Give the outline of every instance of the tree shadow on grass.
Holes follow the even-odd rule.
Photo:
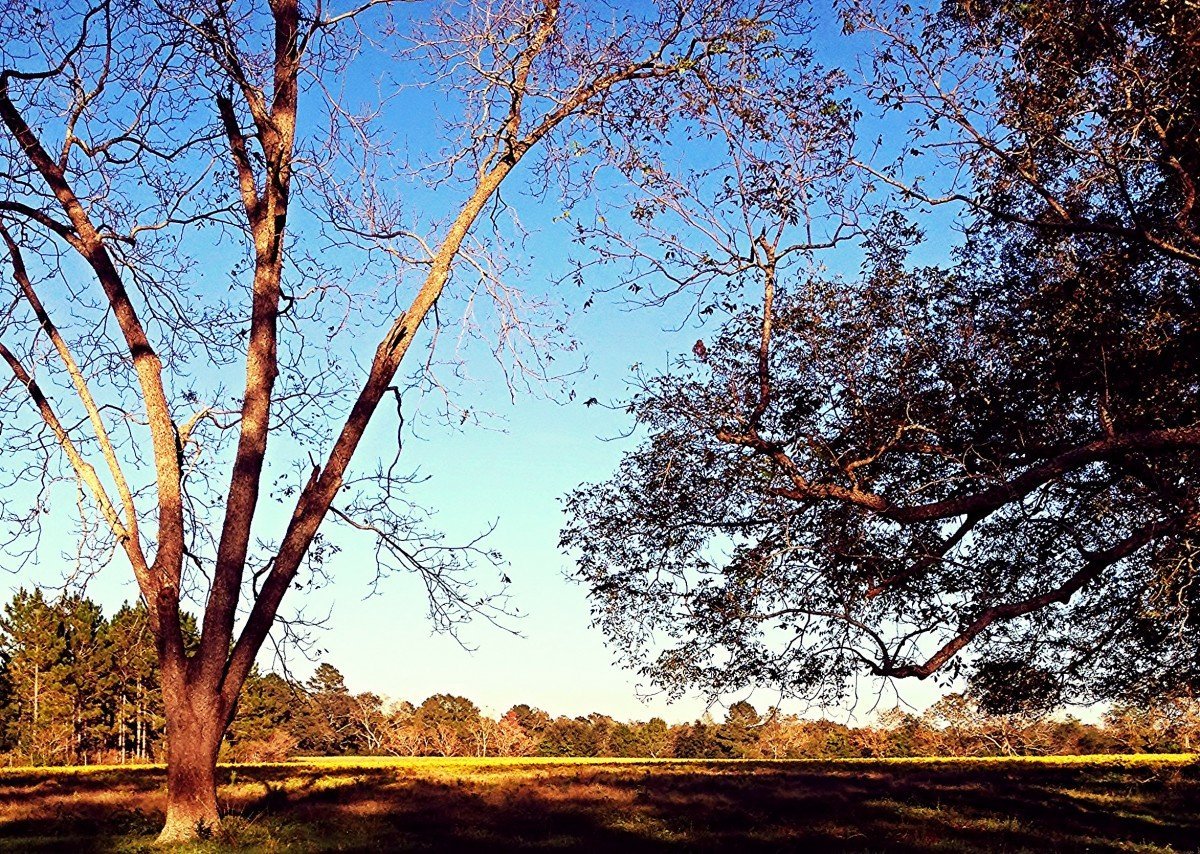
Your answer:
[[[1119,851],[1138,845],[1161,850],[1194,851],[1200,844],[1200,774],[1194,766],[967,764],[818,764],[755,763],[565,764],[425,769],[418,765],[391,767],[244,767],[225,770],[221,798],[231,815],[204,848],[273,848],[279,850],[426,850],[449,851],[548,850],[659,851],[1022,851]],[[143,848],[162,819],[162,771],[141,770],[60,776],[54,784],[38,774],[0,776],[0,804],[15,796],[20,804],[0,809],[0,844],[22,849],[93,851]]]

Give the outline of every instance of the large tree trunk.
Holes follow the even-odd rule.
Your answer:
[[[179,843],[197,839],[202,828],[214,826],[219,820],[216,790],[216,760],[227,721],[213,693],[194,689],[190,691],[164,692],[167,727],[167,769],[168,785],[166,821],[159,838],[159,843]]]

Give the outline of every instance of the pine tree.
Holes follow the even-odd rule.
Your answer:
[[[301,743],[303,748],[321,753],[339,753],[349,751],[353,746],[353,739],[349,737],[348,728],[352,701],[342,675],[334,665],[321,663],[305,686],[311,698],[318,724]]]
[[[112,709],[112,738],[121,762],[149,760],[154,740],[161,736],[163,727],[155,648],[144,605],[140,602],[133,606],[124,604],[113,617],[108,628],[108,646],[113,670],[110,688]]]
[[[9,701],[6,716],[10,739],[18,753],[35,765],[65,760],[73,747],[72,707],[67,679],[69,670],[66,660],[67,644],[60,614],[39,590],[29,591],[22,588],[4,608],[4,615],[0,620],[0,647],[6,660],[6,680],[9,685]]]
[[[729,707],[725,723],[718,728],[715,735],[716,741],[723,755],[733,758],[751,758],[755,752],[757,737],[757,728],[761,722],[761,718],[754,706],[747,701],[737,701]]]
[[[65,686],[71,702],[72,743],[70,752],[72,763],[90,764],[98,752],[104,749],[111,710],[111,694],[112,668],[106,621],[99,605],[88,599],[78,596],[65,596],[56,603],[64,645]]]

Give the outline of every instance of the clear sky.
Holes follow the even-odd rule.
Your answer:
[[[558,499],[581,482],[604,479],[636,439],[618,439],[632,424],[622,412],[582,405],[590,397],[609,402],[627,397],[631,364],[665,370],[674,357],[688,352],[703,330],[681,319],[686,300],[664,310],[622,308],[615,297],[600,297],[588,312],[579,310],[589,291],[553,292],[571,318],[571,330],[581,343],[589,365],[574,380],[575,398],[520,395],[513,401],[494,368],[471,366],[480,382],[455,390],[468,405],[497,413],[482,427],[468,423],[459,430],[427,423],[405,446],[404,461],[430,478],[412,492],[415,501],[438,511],[434,523],[452,541],[466,541],[495,521],[498,526],[487,544],[505,555],[513,604],[524,616],[506,622],[515,635],[478,620],[460,634],[468,650],[450,637],[431,633],[425,614],[424,592],[416,577],[391,577],[368,596],[372,571],[371,542],[364,538],[337,554],[328,570],[335,582],[304,600],[310,615],[330,614],[327,628],[318,633],[312,662],[293,656],[289,665],[297,676],[305,677],[319,659],[339,667],[351,689],[417,702],[436,692],[461,693],[495,714],[517,703],[529,703],[555,714],[585,714],[596,711],[627,719],[660,715],[671,721],[694,719],[706,711],[704,700],[692,696],[669,705],[661,696],[641,700],[637,675],[617,668],[600,632],[591,628],[585,591],[568,580],[571,562],[556,546],[563,519]],[[530,232],[525,287],[533,293],[550,293],[552,282],[563,273],[570,225],[554,219],[562,211],[554,199],[512,198]],[[122,562],[103,573],[88,591],[111,612],[121,600],[137,598],[128,569]],[[440,142],[436,122],[397,121],[393,129],[400,144],[415,150],[430,150]],[[357,460],[361,466],[390,453],[395,427],[382,412]],[[73,547],[49,536],[44,548],[43,580],[53,580],[63,569],[54,556]],[[264,507],[262,529],[281,529],[284,518],[279,507]],[[904,697],[920,707],[934,695],[926,686],[905,687]],[[765,688],[749,698],[763,710],[777,700]],[[835,61],[846,55],[844,46],[826,40],[824,47]],[[368,359],[375,342],[359,341],[359,361]],[[13,576],[3,580],[10,592],[29,579]],[[496,574],[485,566],[479,574],[487,587]],[[895,695],[886,694],[882,706],[892,706]],[[588,283],[602,289],[604,279]],[[271,666],[269,650],[261,661]]]

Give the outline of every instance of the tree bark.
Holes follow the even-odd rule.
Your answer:
[[[158,839],[159,843],[176,844],[196,840],[204,828],[212,828],[220,819],[216,793],[216,761],[225,726],[225,718],[218,700],[210,691],[164,691],[167,726],[167,765],[168,787],[165,825]]]

